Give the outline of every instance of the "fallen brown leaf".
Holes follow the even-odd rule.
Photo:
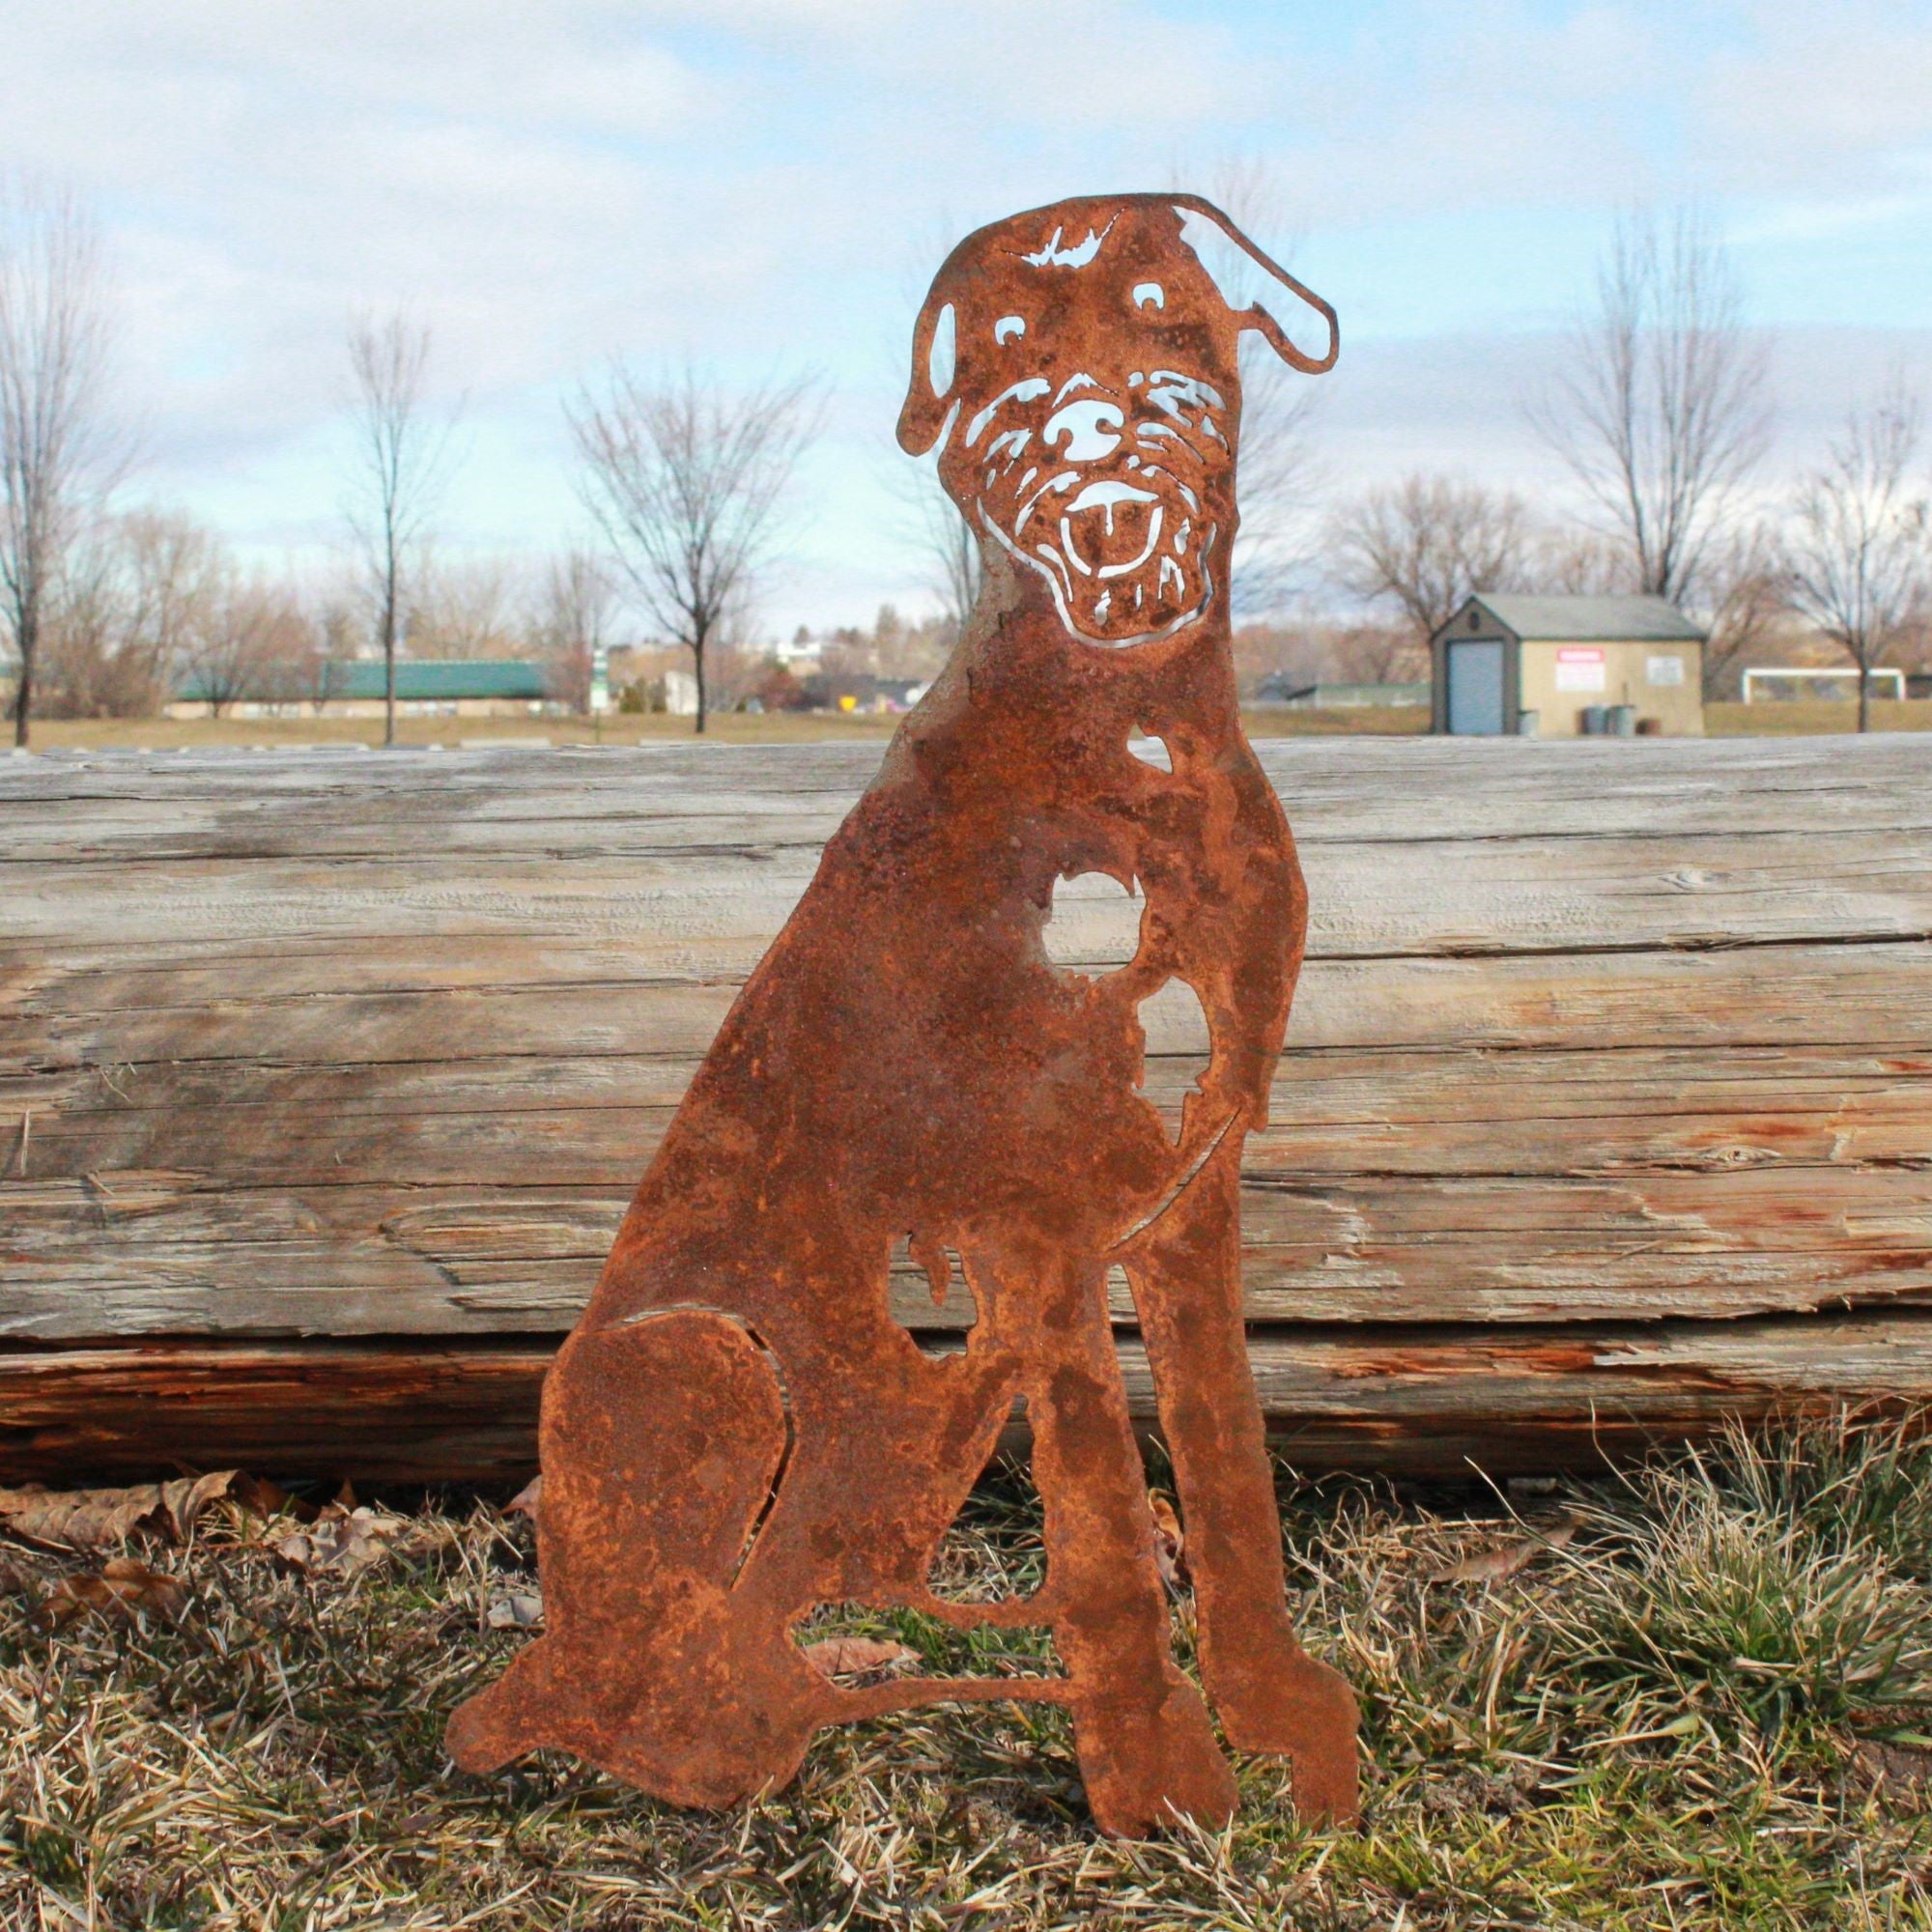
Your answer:
[[[227,1497],[255,1515],[271,1516],[290,1506],[288,1497],[274,1486],[239,1471],[227,1470],[159,1483],[121,1488],[51,1491],[37,1485],[0,1491],[0,1524],[30,1545],[62,1551],[99,1549],[138,1534],[165,1541],[183,1541],[208,1504]]]
[[[99,1570],[62,1578],[40,1606],[41,1619],[58,1629],[89,1609],[133,1617],[148,1611],[173,1619],[185,1608],[189,1594],[186,1585],[179,1579],[127,1557],[110,1558]]]
[[[1191,1577],[1186,1559],[1184,1532],[1173,1503],[1159,1492],[1151,1492],[1149,1499],[1154,1521],[1155,1559],[1162,1582],[1172,1594],[1181,1595],[1190,1587]]]
[[[861,1636],[833,1636],[803,1645],[804,1656],[826,1677],[838,1677],[895,1669],[919,1662],[919,1653],[896,1641]]]
[[[384,1516],[364,1505],[350,1509],[332,1503],[304,1530],[278,1540],[271,1546],[277,1557],[306,1575],[328,1574],[349,1577],[386,1557],[389,1542],[403,1526],[401,1519]]]
[[[1573,1520],[1558,1524],[1542,1536],[1523,1539],[1475,1553],[1435,1571],[1426,1580],[1431,1583],[1501,1580],[1520,1572],[1540,1554],[1564,1548],[1574,1538],[1577,1526]]]

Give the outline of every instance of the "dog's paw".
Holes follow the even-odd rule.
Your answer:
[[[1294,1808],[1305,1821],[1347,1825],[1359,1815],[1358,1703],[1352,1689],[1339,1673],[1302,1653],[1285,1669],[1263,1678],[1250,1677],[1217,1697],[1216,1707],[1230,1745],[1242,1751],[1287,1757],[1293,1767]]]
[[[1225,1826],[1236,1813],[1238,1795],[1232,1768],[1218,1747],[1198,1691],[1176,1672],[1161,1702],[1151,1708],[1123,1708],[1121,1700],[1091,1710],[1074,1705],[1075,1733],[1090,1808],[1099,1829],[1111,1836],[1140,1837],[1174,1825],[1180,1816],[1210,1830]]]
[[[450,1715],[445,1727],[444,1747],[453,1761],[463,1771],[484,1776],[502,1769],[541,1742],[515,1679],[519,1658],[505,1676],[458,1706]]]

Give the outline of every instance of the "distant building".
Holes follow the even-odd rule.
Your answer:
[[[801,680],[806,708],[810,710],[868,714],[895,714],[910,710],[923,696],[930,681],[883,677],[867,673],[815,673]]]
[[[397,709],[400,715],[459,717],[541,715],[560,708],[551,696],[546,668],[539,663],[514,660],[408,660],[396,664]],[[222,704],[228,715],[239,717],[381,717],[385,709],[386,667],[378,660],[325,662],[298,679],[289,672],[278,675],[279,694],[273,697],[252,695]],[[165,709],[170,718],[190,718],[208,713],[213,688],[191,672]]]
[[[812,635],[801,625],[792,638],[776,639],[763,654],[782,667],[795,672],[819,668],[823,655],[823,640]]]
[[[1433,729],[1439,734],[1561,737],[1594,734],[1703,735],[1702,653],[1707,632],[1669,602],[1655,596],[1590,597],[1479,594],[1469,597],[1432,639],[1434,680]]]

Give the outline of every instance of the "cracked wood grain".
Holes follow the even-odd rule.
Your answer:
[[[134,1368],[197,1348],[282,1365],[354,1344],[400,1366],[450,1346],[473,1393],[491,1350],[540,1355],[581,1309],[632,1184],[724,1012],[880,753],[871,746],[602,752],[31,758],[0,775],[0,1345]],[[1922,1375],[1919,1307],[1932,1297],[1932,839],[1919,744],[1899,740],[1580,746],[1281,740],[1259,750],[1295,822],[1315,902],[1314,933],[1266,1129],[1246,1150],[1244,1286],[1259,1355],[1303,1331],[1368,1338],[1444,1324],[1492,1324],[1525,1347],[1620,1322],[1739,1340],[1764,1323],[1896,1324],[1851,1360],[1876,1388]],[[1312,1456],[1455,1435],[1385,1377],[1334,1372],[1368,1406]],[[1201,1064],[1199,1016],[1158,999],[1147,1007],[1149,1097],[1172,1111]],[[1102,972],[1132,951],[1132,925],[1070,888],[1056,904],[1074,968]],[[900,1319],[944,1336],[972,1317],[901,1260],[892,1285]],[[1495,1381],[1500,1428],[1544,1383]],[[1768,1351],[1763,1378],[1795,1377],[1796,1353]]]

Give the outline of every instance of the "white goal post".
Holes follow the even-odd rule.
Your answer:
[[[1856,697],[1859,678],[1858,668],[1772,667],[1745,668],[1742,677],[1742,697],[1747,704],[1754,700],[1754,688],[1785,682],[1844,684],[1849,687],[1848,696]],[[1906,696],[1905,672],[1896,667],[1872,667],[1867,674],[1874,696],[1882,695],[1882,681],[1889,681],[1891,697],[1902,699]]]

